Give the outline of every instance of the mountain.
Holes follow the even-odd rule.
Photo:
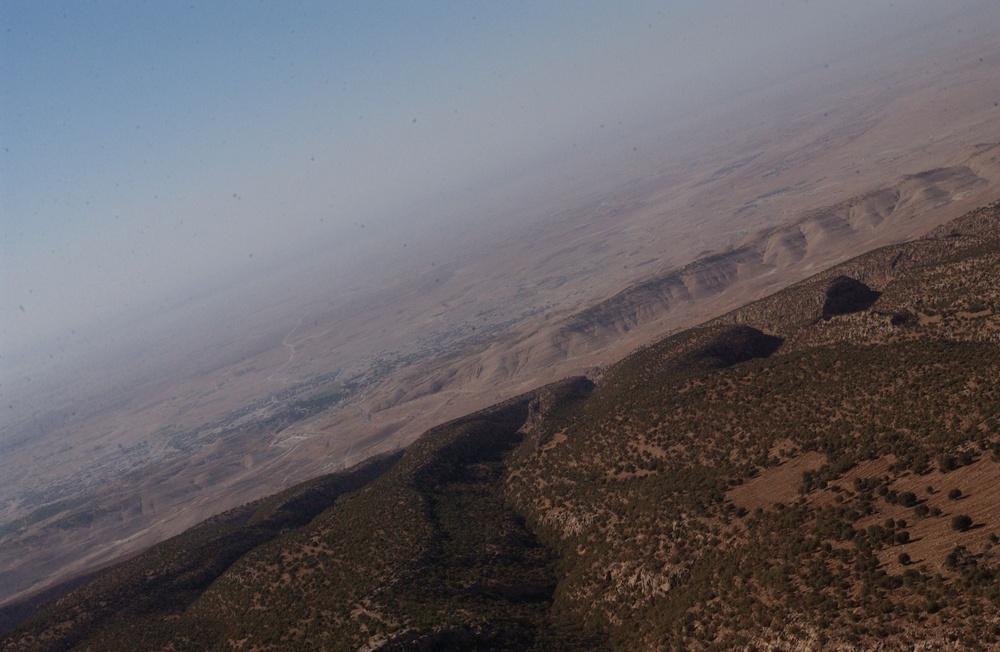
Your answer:
[[[642,348],[592,378],[572,377],[429,430],[404,452],[321,478],[218,517],[113,568],[54,602],[2,639],[9,650],[212,649],[734,649],[978,649],[1000,644],[1000,274],[1000,203],[955,219],[918,240],[877,249],[703,324]]]
[[[368,405],[372,414],[452,391],[460,394],[491,395],[491,390],[547,374],[546,369],[571,369],[578,372],[603,361],[610,353],[656,337],[670,326],[699,323],[698,316],[715,315],[814,274],[818,270],[882,245],[908,240],[945,222],[967,196],[984,191],[1000,173],[999,144],[982,144],[961,153],[955,164],[905,175],[884,186],[826,206],[806,210],[794,218],[752,234],[731,245],[700,256],[682,266],[656,273],[570,315],[542,323],[531,323],[485,346],[469,347],[446,356],[425,360],[388,381]]]
[[[948,143],[929,153],[903,139],[887,150],[878,138],[849,158],[880,152],[867,169],[843,168],[845,153],[834,147],[804,168],[792,165],[776,176],[773,170],[813,155],[818,142],[846,137],[863,122],[842,114],[832,123],[817,115],[807,134],[778,120],[765,143],[755,137],[743,147],[712,148],[696,137],[687,156],[619,178],[544,209],[546,215],[466,248],[447,240],[429,265],[347,296],[326,290],[335,280],[317,260],[247,284],[253,300],[209,292],[198,301],[200,316],[168,310],[147,321],[158,346],[116,339],[86,364],[55,358],[44,382],[6,383],[5,392],[38,389],[29,402],[8,402],[0,461],[0,606],[135,555],[217,513],[409,444],[429,428],[567,376],[591,374],[670,332],[696,325],[868,250],[920,236],[975,207],[1000,198],[1000,147],[963,144],[996,140],[992,120],[975,121],[972,133],[948,132]],[[887,127],[905,119],[895,111],[881,119]],[[900,158],[902,148],[920,155]]]

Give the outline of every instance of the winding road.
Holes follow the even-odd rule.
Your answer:
[[[314,310],[314,308],[309,308],[300,316],[295,325],[284,337],[281,344],[289,349],[289,356],[288,360],[266,378],[267,381],[285,383],[289,382],[287,378],[275,380],[274,376],[284,371],[290,365],[294,358],[297,351],[294,344],[289,343],[289,339],[301,326],[306,316]]]

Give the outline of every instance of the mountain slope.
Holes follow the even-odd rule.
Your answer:
[[[835,642],[868,648],[883,640],[894,650],[928,638],[942,643],[957,639],[970,646],[1000,641],[1000,592],[995,581],[1000,563],[992,549],[1000,532],[1000,495],[991,479],[1000,474],[1000,323],[998,212],[996,206],[973,213],[923,240],[876,251],[724,317],[640,351],[612,368],[584,407],[538,436],[560,442],[525,455],[512,475],[512,496],[542,534],[568,561],[562,589],[581,619],[609,623],[616,643],[623,649],[669,641],[678,648],[746,646],[752,642],[787,645],[796,640],[817,647]],[[678,362],[713,332],[736,322],[785,338],[773,356],[707,373],[691,374]],[[871,305],[837,315],[823,315],[830,288],[844,277],[863,277],[880,296]],[[970,514],[974,527],[951,529],[951,518]],[[946,499],[951,489],[959,489],[967,502]]]
[[[590,380],[576,377],[428,431],[389,469],[354,493],[329,495],[288,528],[230,558],[179,602],[160,594],[177,586],[150,584],[181,552],[176,541],[122,566],[113,573],[81,587],[2,640],[6,649],[258,649],[731,649],[735,648],[978,649],[1000,642],[1000,280],[1000,204],[974,211],[919,240],[875,250],[702,325],[641,349]],[[219,542],[234,525],[226,522],[201,525],[199,537]],[[143,591],[166,609],[143,608]]]
[[[893,183],[831,205],[805,211],[783,224],[755,233],[722,250],[704,255],[679,268],[666,270],[551,324],[542,324],[481,349],[465,350],[446,358],[424,362],[389,383],[388,398],[370,403],[369,409],[375,413],[450,389],[488,393],[491,389],[525,375],[613,350],[639,331],[652,335],[664,330],[663,324],[700,314],[718,314],[744,301],[741,297],[762,296],[794,280],[802,279],[829,265],[880,246],[907,240],[940,222],[959,214],[954,211],[968,197],[984,191],[999,172],[1000,145],[984,144],[962,153],[952,165],[901,176]]]

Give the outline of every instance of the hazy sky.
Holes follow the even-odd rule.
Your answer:
[[[6,0],[0,4],[0,292],[0,354],[127,312],[129,307],[218,273],[327,241],[334,255],[349,255],[398,229],[413,229],[436,216],[411,209],[563,150],[607,123],[628,125],[690,111],[725,89],[743,88],[795,67],[807,67],[899,28],[901,10],[909,20],[929,20],[948,3],[856,0],[597,2],[192,2],[57,2]]]

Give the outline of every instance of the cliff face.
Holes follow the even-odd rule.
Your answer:
[[[795,648],[900,649],[919,644],[963,649],[1000,644],[1000,520],[1000,206],[979,209],[918,241],[876,250],[703,325],[641,349],[592,380],[574,377],[428,431],[402,454],[320,479],[212,521],[138,556],[69,594],[4,639],[4,649],[307,649],[684,649]]]

